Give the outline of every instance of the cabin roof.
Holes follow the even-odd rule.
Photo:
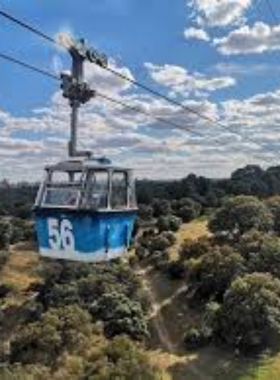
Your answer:
[[[83,159],[76,158],[72,158],[74,159],[70,159],[63,161],[61,161],[55,164],[46,166],[46,170],[59,171],[75,171],[79,172],[80,171],[93,169],[94,170],[119,170],[130,171],[131,169],[130,168],[113,165],[109,160],[105,159],[89,159],[81,158]]]

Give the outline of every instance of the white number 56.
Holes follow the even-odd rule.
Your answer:
[[[75,242],[73,232],[73,228],[72,224],[69,220],[65,219],[60,221],[54,218],[48,218],[48,226],[49,242],[51,249],[62,250],[70,250],[74,251],[75,247]]]

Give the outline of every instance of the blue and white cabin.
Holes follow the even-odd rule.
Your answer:
[[[134,182],[131,170],[112,166],[107,160],[77,159],[71,159],[46,168],[46,175],[39,189],[34,208],[35,221],[40,253],[43,256],[52,258],[92,262],[105,261],[122,256],[129,247],[137,211]]]

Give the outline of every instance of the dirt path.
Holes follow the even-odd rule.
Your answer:
[[[142,283],[143,290],[151,306],[148,318],[154,334],[151,350],[151,361],[159,366],[170,374],[172,380],[214,380],[211,376],[207,375],[201,370],[197,364],[197,354],[186,353],[182,348],[181,341],[178,340],[178,335],[171,326],[177,323],[176,316],[177,310],[173,308],[173,300],[179,295],[186,290],[186,285],[179,286],[175,292],[168,298],[163,297],[161,291],[157,286],[153,278],[153,272],[147,267],[140,267],[137,273]],[[170,313],[167,315],[163,313],[163,309],[171,304]],[[171,312],[173,310],[173,316]]]
[[[142,284],[142,288],[151,307],[148,317],[152,332],[151,343],[151,361],[168,372],[172,380],[215,380],[209,373],[207,366],[214,358],[210,350],[199,353],[194,353],[186,352],[183,346],[183,337],[188,325],[192,319],[191,311],[187,310],[187,306],[183,299],[183,294],[186,290],[187,286],[185,282],[179,282],[171,281],[163,275],[154,271],[143,263],[138,269],[137,274]],[[202,222],[182,228],[176,239],[181,243],[184,239],[194,235],[194,239],[204,235],[206,230],[206,223]],[[196,234],[193,233],[196,228]]]
[[[170,337],[169,332],[166,327],[164,319],[160,311],[160,304],[157,298],[157,294],[151,287],[146,268],[141,268],[138,273],[142,280],[142,286],[151,307],[150,314],[149,312],[148,319],[153,321],[153,326],[157,334],[163,349],[172,354],[176,354],[176,348]]]

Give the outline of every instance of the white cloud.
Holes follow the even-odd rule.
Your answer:
[[[222,27],[241,23],[244,19],[245,13],[249,8],[252,3],[252,0],[192,0],[188,3],[193,7],[196,15],[196,20],[198,24],[210,27]]]
[[[243,101],[234,99],[218,104],[205,99],[195,101],[184,97],[183,103],[194,111],[225,124],[238,133],[230,132],[207,120],[200,118],[193,113],[189,113],[163,100],[136,91],[134,87],[121,87],[104,73],[104,77],[98,77],[98,81],[103,83],[113,97],[151,114],[151,117],[128,111],[121,106],[105,102],[97,97],[81,108],[80,116],[79,143],[81,148],[90,148],[98,155],[107,155],[117,163],[127,165],[136,168],[136,175],[157,178],[168,178],[181,177],[191,172],[214,177],[226,176],[235,168],[252,162],[263,164],[268,158],[270,164],[277,162],[280,145],[280,134],[278,130],[280,109],[280,91],[257,95]],[[67,142],[69,135],[69,105],[60,93],[55,93],[47,106],[32,110],[29,117],[15,116],[0,108],[0,153],[1,163],[0,178],[7,177],[13,180],[33,180],[41,177],[43,166],[66,156]],[[192,91],[204,90],[204,87],[215,89],[222,87],[225,77],[210,77],[196,73],[192,75],[180,66],[156,66],[148,63],[147,67],[155,76],[155,80],[171,89],[192,84]],[[152,117],[160,117],[178,125],[177,129],[155,121]],[[255,139],[262,147],[242,138],[238,134]],[[91,76],[93,81],[95,76],[90,71]],[[126,68],[121,69],[128,73]]]
[[[258,54],[270,51],[276,51],[280,50],[280,25],[275,26],[271,26],[266,24],[262,22],[257,22],[251,27],[246,25],[230,32],[226,37],[220,38],[214,40],[214,45],[217,46],[219,52],[225,55],[247,54],[251,54],[253,53]]]
[[[241,63],[231,62],[220,62],[213,67],[213,71],[223,75],[236,76],[259,76],[257,77],[270,75],[272,73],[278,76],[280,73],[280,69],[279,65],[268,63],[250,63],[250,70],[248,70],[248,64],[245,62]]]
[[[196,39],[205,41],[209,41],[211,39],[205,30],[192,27],[189,28],[185,29],[184,33],[184,37],[187,39]]]
[[[190,74],[185,68],[179,66],[171,65],[157,65],[150,63],[145,63],[145,67],[147,68],[150,75],[153,80],[158,83],[168,88],[170,92],[172,92],[187,96],[194,93],[198,95],[201,91],[203,94],[212,92],[233,86],[237,83],[234,78],[229,76],[212,77],[208,77],[202,74],[195,72],[194,74]]]

